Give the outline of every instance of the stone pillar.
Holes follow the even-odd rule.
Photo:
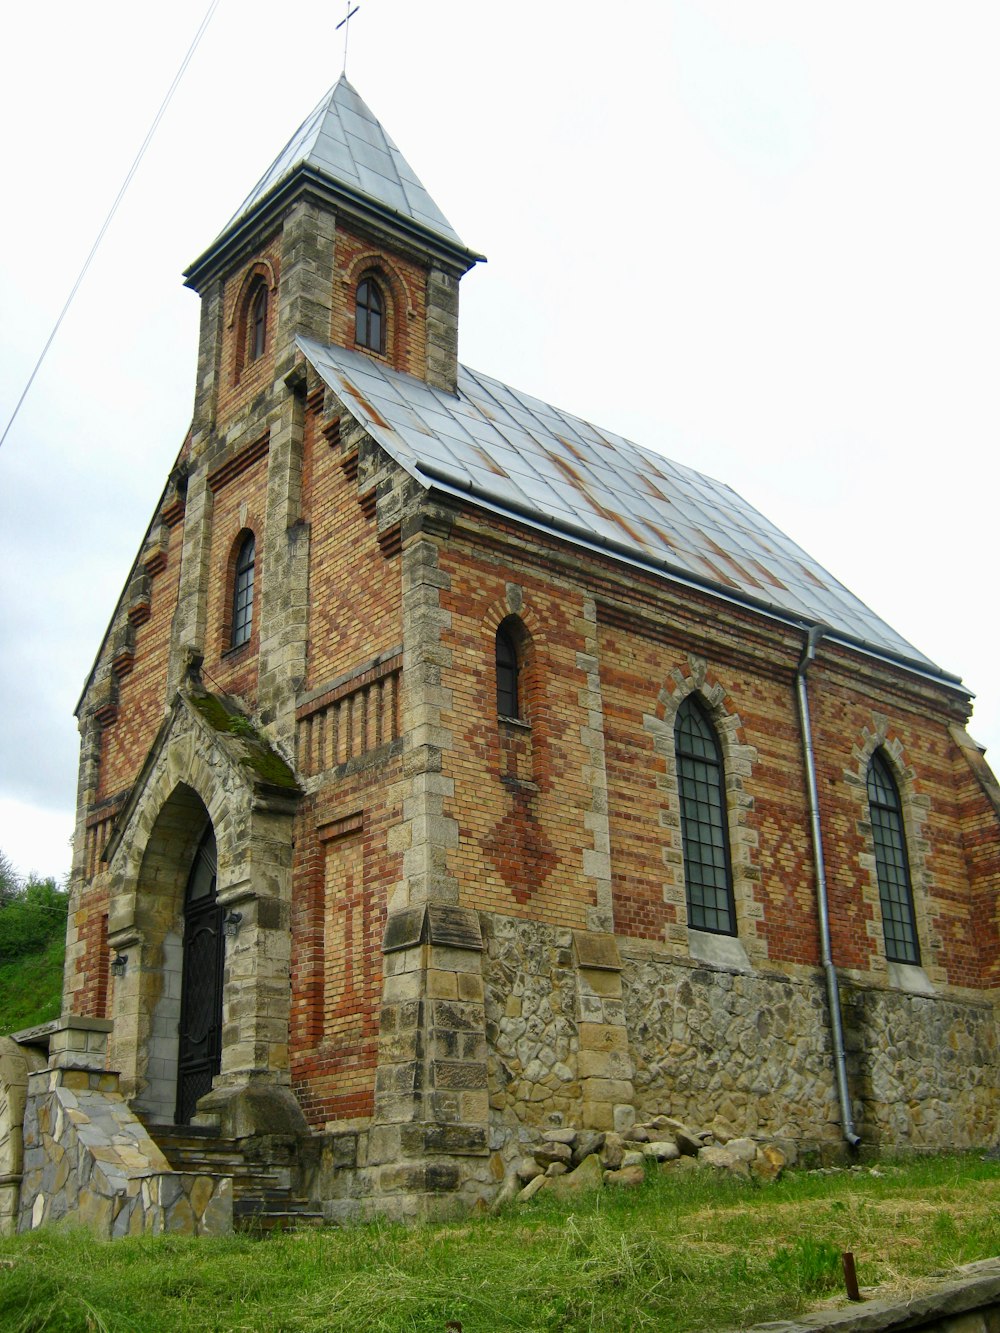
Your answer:
[[[449,580],[439,567],[437,538],[447,535],[447,517],[426,512],[403,552],[404,653],[403,688],[404,780],[398,796],[405,816],[393,835],[395,847],[403,852],[403,878],[392,890],[384,942],[384,982],[376,1098],[368,1161],[377,1169],[378,1211],[401,1217],[429,1214],[460,1196],[465,1204],[490,1195],[495,1187],[489,1156],[487,1070],[481,933],[477,913],[458,906],[459,886],[449,866],[449,853],[458,845],[458,823],[446,812],[454,781],[443,774],[443,755],[451,746],[451,733],[442,726],[442,711],[451,705],[450,691],[441,685],[442,669],[450,665],[451,653],[441,639],[450,617],[440,606],[440,593]]]
[[[477,915],[468,909],[431,904],[395,914],[388,921],[384,945],[385,970],[376,1089],[375,1123],[370,1135],[369,1160],[379,1167],[380,1210],[402,1218],[435,1212],[435,1202],[461,1194],[467,1203],[490,1194],[496,1183],[488,1162],[488,1102],[484,994],[481,964],[482,939]]]
[[[574,959],[577,967],[579,1035],[578,1071],[581,1088],[583,1127],[597,1130],[622,1130],[631,1126],[635,1119],[634,1102],[633,1067],[629,1049],[622,992],[621,961],[615,938],[609,934],[573,931]]]
[[[306,677],[306,657],[308,634],[308,572],[309,526],[301,519],[301,481],[305,411],[305,378],[293,374],[281,406],[280,417],[271,426],[268,460],[267,502],[262,557],[265,563],[261,592],[258,710],[268,738],[291,756],[295,753],[296,733],[295,710],[297,693]]]
[[[577,666],[586,676],[586,687],[578,693],[578,703],[587,720],[580,728],[581,741],[588,753],[587,781],[591,791],[591,804],[584,816],[585,824],[593,839],[592,848],[583,848],[583,869],[594,885],[595,903],[588,909],[587,922],[589,930],[600,932],[614,932],[614,922],[611,877],[610,834],[608,815],[608,788],[605,756],[604,715],[598,651],[597,607],[594,598],[585,597],[580,627],[585,639],[585,651],[577,654]]]
[[[427,379],[429,383],[451,394],[457,392],[459,285],[461,274],[457,271],[443,268],[435,264],[429,270],[427,283],[426,314]]]

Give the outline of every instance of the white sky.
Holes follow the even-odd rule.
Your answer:
[[[728,482],[912,642],[978,693],[972,735],[1000,752],[997,618],[994,612],[1000,278],[996,143],[1000,114],[1000,9],[995,0],[812,0],[538,0],[532,5],[444,0],[364,0],[353,26],[348,74],[466,243],[490,258],[464,280],[460,354],[465,363]],[[68,868],[77,761],[74,706],[191,414],[199,301],[180,281],[341,69],[340,0],[297,0],[294,6],[223,0],[0,458],[0,846],[21,870],[61,876]],[[5,421],[209,1],[53,1],[5,8],[0,106],[0,413]]]

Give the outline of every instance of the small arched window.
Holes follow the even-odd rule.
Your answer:
[[[248,328],[247,361],[252,362],[263,356],[266,344],[268,305],[268,290],[265,282],[259,281],[251,293],[249,308]]]
[[[871,758],[867,773],[867,787],[887,960],[899,963],[919,964],[920,956],[899,791],[889,766],[884,757],[877,750]]]
[[[497,630],[496,641],[497,712],[500,717],[517,719],[521,718],[519,683],[519,665],[516,645],[509,627],[505,622]]]
[[[675,749],[678,779],[688,922],[690,928],[721,934],[736,935],[736,922],[729,848],[722,757],[715,731],[703,708],[692,694],[680,705],[675,722]]]
[[[366,276],[359,282],[356,295],[355,336],[356,345],[380,353],[385,353],[385,304],[383,296],[376,281],[370,276]]]
[[[238,647],[248,642],[252,634],[255,555],[255,538],[251,532],[242,541],[238,553],[233,584],[232,627],[230,641],[231,647]]]

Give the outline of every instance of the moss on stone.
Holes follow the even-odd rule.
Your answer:
[[[240,763],[252,772],[256,778],[272,786],[291,791],[299,789],[294,774],[288,765],[259,734],[250,720],[243,714],[230,711],[217,696],[205,693],[189,696],[192,705],[216,732],[235,737],[242,742],[245,752]]]
[[[189,696],[189,701],[213,728],[217,731],[225,733],[229,731],[232,716],[217,697],[208,693]]]
[[[299,789],[292,771],[284,760],[264,742],[257,739],[246,744],[248,752],[241,761],[244,766],[252,770],[259,778],[273,786],[292,791]]]

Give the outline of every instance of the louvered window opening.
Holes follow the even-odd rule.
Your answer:
[[[234,586],[231,646],[237,647],[249,642],[252,630],[255,552],[255,540],[251,534],[242,544],[237,563]]]
[[[884,759],[876,752],[868,767],[867,786],[887,960],[901,963],[919,964],[920,958],[900,798],[895,781]]]
[[[679,707],[675,728],[675,736],[688,919],[689,927],[714,933],[735,935],[736,927],[728,838],[722,760],[714,729],[692,697]]]

